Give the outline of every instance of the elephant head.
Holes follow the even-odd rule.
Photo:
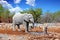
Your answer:
[[[32,14],[25,14],[24,19],[24,21],[28,22],[29,24],[29,22],[33,24],[32,29],[34,26],[34,19]]]

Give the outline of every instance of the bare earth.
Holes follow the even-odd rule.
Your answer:
[[[12,31],[12,26],[11,28],[12,25],[7,24],[7,26],[4,24],[2,25],[0,25],[0,40],[60,40],[60,27],[51,27],[47,29],[48,33],[49,34],[42,34],[44,33],[39,34],[35,34],[25,33],[25,31],[23,30],[25,30],[23,26],[21,26],[21,31],[19,32],[18,33],[17,28],[15,32]],[[40,27],[36,27],[32,29],[31,28],[30,32],[43,32],[43,28]],[[8,25],[10,27],[7,27]]]

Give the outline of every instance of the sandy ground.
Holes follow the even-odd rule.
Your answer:
[[[6,24],[8,25],[3,24],[3,26],[1,23],[0,28],[0,40],[60,40],[60,27],[51,27],[47,29],[48,33],[49,34],[42,34],[44,33],[40,34],[35,34],[25,33],[25,31],[23,30],[25,30],[23,26],[21,26],[21,31],[19,32],[18,33],[17,28],[15,32],[12,31],[12,25],[10,24]],[[31,28],[30,32],[43,32],[43,28],[41,27],[36,27],[32,29]]]

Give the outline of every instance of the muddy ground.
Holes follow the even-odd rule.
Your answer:
[[[25,33],[24,29],[25,31],[25,29],[22,25],[21,27],[21,31],[19,32],[17,31],[17,27],[15,32],[13,31],[12,30],[12,26],[13,25],[9,24],[4,25],[6,24],[0,24],[0,40],[60,40],[60,27],[51,27],[47,29],[48,34],[44,34],[43,31],[43,27],[36,27],[32,29],[30,29],[30,32],[29,33]],[[35,33],[36,32],[40,32],[40,34]],[[35,32],[33,33],[35,34],[30,33],[31,32]]]

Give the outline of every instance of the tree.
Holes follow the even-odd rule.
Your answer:
[[[11,23],[12,22],[12,18],[14,14],[15,13],[9,13],[11,12],[7,9],[5,9],[5,13],[3,14],[5,14],[5,18],[6,22]]]
[[[60,22],[60,11],[58,11],[54,13],[54,18],[55,22]]]
[[[42,14],[42,9],[40,8],[35,8],[37,9],[30,8],[29,10],[25,10],[22,12],[20,13],[29,13],[33,15],[34,19],[35,22],[39,22],[40,20],[40,18]]]
[[[41,8],[37,8],[36,10],[35,8],[35,19],[36,17],[35,21],[40,22],[42,13],[42,9]]]
[[[53,13],[48,11],[42,16],[41,17],[41,23],[47,23],[56,22],[60,22],[60,11],[55,12]]]
[[[3,22],[12,22],[12,18],[14,14],[15,13],[10,13],[10,11],[8,9],[4,8],[3,7],[0,3],[0,23]]]
[[[4,10],[1,4],[0,5],[0,23],[2,20],[2,18],[4,14],[3,13]]]
[[[42,17],[41,15],[41,23],[49,23],[53,22],[54,18],[54,16],[52,12],[47,11]]]

